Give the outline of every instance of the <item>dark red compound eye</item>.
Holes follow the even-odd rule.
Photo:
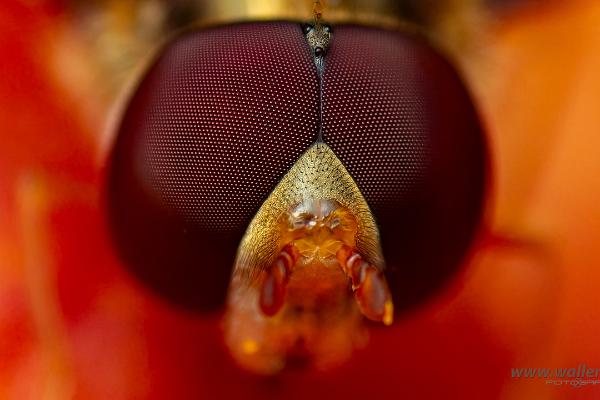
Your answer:
[[[320,124],[324,140],[348,169],[370,206],[378,224],[387,268],[386,273],[397,309],[406,308],[428,297],[454,274],[473,236],[482,211],[485,181],[486,151],[480,124],[466,90],[452,67],[420,38],[407,33],[347,25],[335,25],[323,72],[321,108],[318,74],[300,24],[284,22],[262,22],[215,27],[185,34],[166,47],[139,85],[126,110],[111,157],[107,190],[110,219],[115,242],[129,269],[162,296],[188,309],[212,310],[222,306],[238,244],[254,214],[289,168],[317,139]]]

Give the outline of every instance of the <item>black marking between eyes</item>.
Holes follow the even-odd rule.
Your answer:
[[[317,71],[317,77],[319,89],[318,119],[318,129],[317,142],[323,142],[323,73],[325,66],[325,59],[331,38],[331,27],[318,22],[314,25],[308,24],[303,24],[302,29],[311,50],[313,58]]]

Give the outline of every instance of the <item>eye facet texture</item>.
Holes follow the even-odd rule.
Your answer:
[[[115,241],[129,269],[162,296],[185,307],[200,310],[213,309],[222,305],[237,246],[250,220],[284,174],[317,138],[319,99],[317,72],[299,23],[269,22],[223,26],[187,33],[168,45],[144,77],[125,112],[110,162],[107,191],[109,212]],[[469,242],[481,211],[484,178],[484,145],[477,118],[463,86],[451,67],[422,41],[407,34],[352,26],[337,26],[326,59],[323,81],[323,138],[343,162],[365,196],[379,224],[395,302],[402,308],[424,298],[450,276]]]
[[[323,82],[323,98],[324,139],[345,165],[355,180],[372,210],[379,226],[389,282],[394,296],[394,304],[400,309],[413,305],[440,287],[456,270],[477,226],[482,210],[485,181],[486,151],[483,134],[473,106],[461,81],[451,66],[420,39],[403,33],[356,26],[336,26],[334,37],[327,56]]]

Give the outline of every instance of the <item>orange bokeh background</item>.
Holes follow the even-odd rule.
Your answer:
[[[110,242],[102,201],[103,173],[117,95],[107,90],[88,60],[87,42],[73,36],[61,2],[4,0],[0,8],[0,399],[252,398],[340,398],[345,397],[481,399],[600,399],[600,386],[573,387],[548,385],[541,379],[511,379],[511,367],[575,367],[581,363],[600,369],[600,268],[600,108],[600,3],[594,0],[550,2],[505,15],[492,22],[470,50],[450,52],[476,100],[489,136],[493,180],[486,221],[460,275],[442,293],[402,317],[389,329],[372,328],[370,345],[359,351],[348,365],[327,373],[298,372],[267,380],[242,373],[231,363],[222,345],[218,315],[187,314],[153,295],[124,270]]]

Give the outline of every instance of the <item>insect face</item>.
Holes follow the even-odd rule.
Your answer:
[[[238,363],[257,372],[275,372],[300,356],[321,368],[338,363],[364,341],[363,318],[391,324],[392,309],[402,312],[424,301],[454,277],[477,228],[483,205],[487,159],[483,133],[467,90],[452,66],[419,36],[407,31],[394,31],[354,25],[336,25],[333,33],[317,22],[304,31],[294,22],[257,22],[216,26],[183,34],[164,48],[141,80],[124,113],[107,170],[106,198],[112,237],[128,271],[170,304],[197,312],[220,311],[226,306],[225,339]],[[325,53],[319,56],[306,35],[318,25],[329,42],[321,42]]]

